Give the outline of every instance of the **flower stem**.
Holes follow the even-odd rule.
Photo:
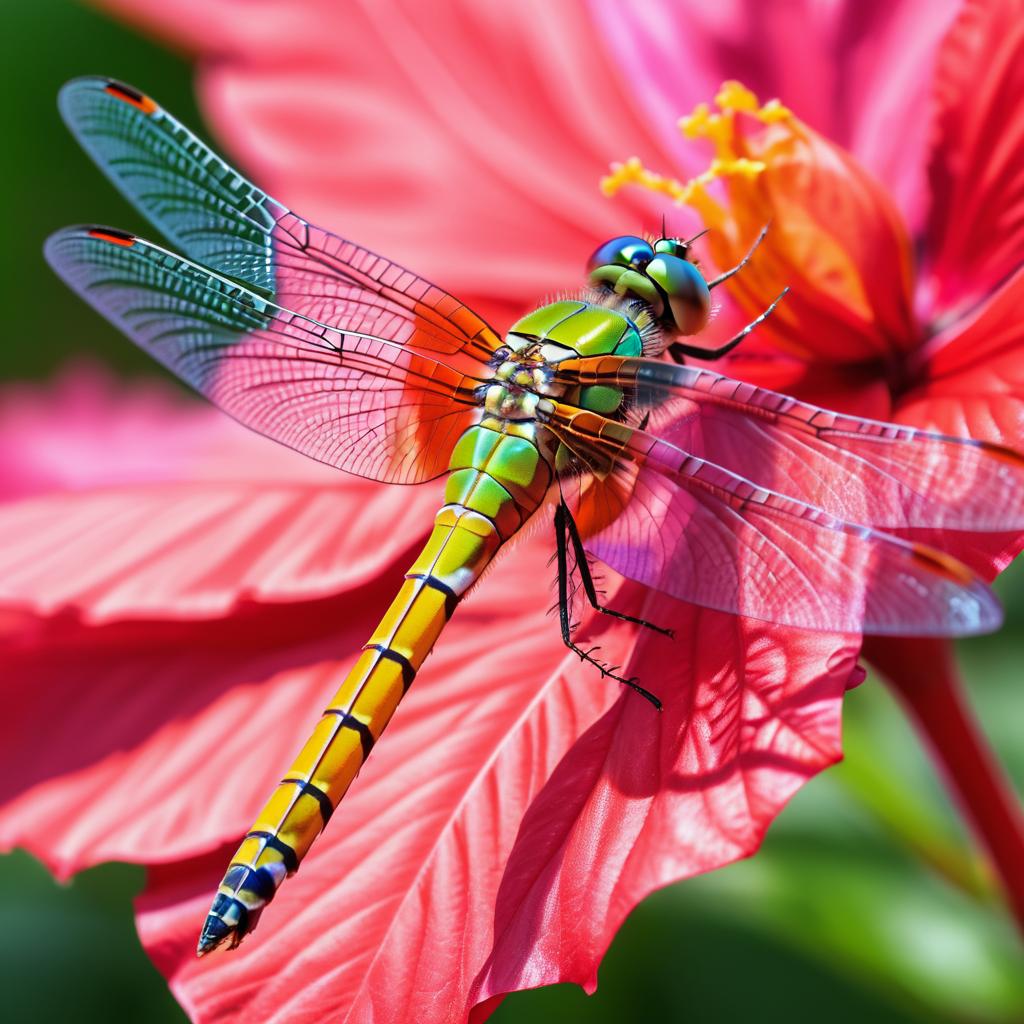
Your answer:
[[[875,665],[900,700],[923,735],[963,815],[987,853],[1020,930],[1024,933],[1024,820],[1019,799],[967,703],[955,663],[952,644],[940,639],[873,638],[865,642],[864,655]]]

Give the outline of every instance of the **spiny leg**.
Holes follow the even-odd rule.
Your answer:
[[[564,504],[560,502],[556,507],[555,515],[558,573],[558,601],[561,636],[566,647],[578,656],[598,669],[601,675],[615,680],[635,691],[647,700],[658,710],[662,709],[661,701],[640,685],[636,679],[619,676],[610,667],[593,657],[593,652],[598,649],[583,650],[573,641],[569,610],[569,575],[568,560],[569,530],[567,524],[571,519]],[[640,620],[613,612],[618,617],[644,625],[649,625]],[[592,605],[600,611],[605,611],[596,602],[595,590]],[[591,577],[588,600],[594,584]]]
[[[707,361],[719,359],[731,351],[756,327],[766,319],[789,290],[788,285],[763,312],[727,342],[715,349],[708,349],[677,342],[668,347],[667,352],[676,363],[681,363],[684,357],[692,357]]]
[[[566,531],[573,548],[577,568],[588,600],[592,608],[600,613],[650,629],[670,638],[674,638],[674,630],[662,627],[645,620],[606,607],[600,603],[595,585],[588,558],[584,549],[577,525],[567,505],[561,500],[559,506]]]

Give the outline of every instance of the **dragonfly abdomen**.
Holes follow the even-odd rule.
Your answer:
[[[485,416],[481,423],[467,429],[454,449],[445,500],[422,552],[407,572],[403,585],[357,661],[326,708],[302,750],[267,801],[235,855],[219,887],[199,940],[199,953],[208,952],[227,940],[235,946],[254,924],[285,878],[294,871],[345,795],[464,593],[478,579],[500,547],[541,504],[553,476],[534,439],[535,424],[505,421]]]

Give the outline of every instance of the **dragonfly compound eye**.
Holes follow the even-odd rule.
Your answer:
[[[605,243],[596,250],[588,264],[590,283],[608,289],[620,295],[632,295],[649,304],[655,317],[669,330],[676,334],[688,335],[697,333],[706,325],[710,311],[710,291],[700,271],[687,259],[688,245],[677,239],[661,239],[654,246],[636,236],[621,236]]]
[[[710,292],[706,282],[698,269],[685,259],[666,253],[659,253],[646,265],[645,274],[654,284],[664,300],[664,310],[659,316],[665,326],[682,335],[692,335],[702,330],[707,323],[710,313]]]
[[[606,242],[595,251],[588,262],[588,270],[593,271],[600,267],[610,265],[629,268],[641,271],[655,255],[653,248],[648,242],[638,236],[619,236]]]
[[[593,285],[611,290],[623,296],[632,294],[652,306],[659,317],[664,310],[664,303],[655,285],[646,276],[646,269],[655,254],[649,243],[636,236],[620,236],[605,243],[596,250],[588,262],[589,280]]]

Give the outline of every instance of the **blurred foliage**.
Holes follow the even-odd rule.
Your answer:
[[[0,249],[0,296],[8,323],[6,342],[0,350],[0,372],[3,376],[37,378],[47,376],[71,356],[89,354],[129,373],[164,374],[149,357],[117,335],[101,317],[74,296],[45,265],[41,244],[52,231],[65,225],[88,222],[142,230],[141,216],[109,185],[65,128],[56,107],[57,90],[68,79],[85,74],[104,74],[137,84],[156,95],[190,125],[202,124],[192,92],[192,72],[187,62],[73,0],[34,0],[28,3],[3,3],[4,58],[0,65],[4,98],[0,110],[0,165],[7,202],[5,244]]]
[[[628,919],[601,968],[598,995],[590,998],[568,985],[507,998],[493,1020],[540,1022],[802,1020],[901,1022],[1011,1022],[1024,1020],[1024,959],[1017,936],[914,734],[883,688],[870,679],[847,699],[844,724],[848,761],[807,785],[778,819],[756,858],[656,893]],[[107,73],[146,88],[193,126],[200,127],[187,62],[68,0],[36,0],[31,4],[6,4],[2,171],[9,197],[2,298],[12,325],[0,366],[3,378],[46,377],[73,355],[89,354],[125,373],[156,373],[158,368],[68,292],[45,267],[39,248],[46,235],[59,226],[84,220],[138,228],[139,216],[116,196],[62,127],[54,102],[60,83],[80,73]],[[182,1021],[184,1017],[137,943],[130,900],[144,882],[143,870],[122,865],[101,866],[61,887],[29,855],[0,857],[0,987],[6,1024],[44,1021]],[[1019,787],[1024,781],[1019,670],[1024,608],[1023,564],[1008,572],[998,585],[1010,613],[1003,633],[962,644],[963,664],[978,714]]]

